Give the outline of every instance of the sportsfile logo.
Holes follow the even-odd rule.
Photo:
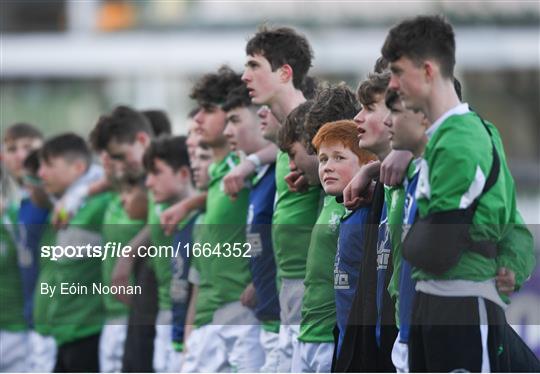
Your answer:
[[[160,245],[140,246],[135,249],[129,245],[124,245],[118,242],[107,242],[104,246],[98,245],[93,245],[89,243],[82,245],[63,245],[41,246],[41,258],[48,258],[52,261],[67,259],[101,258],[104,262],[107,258],[138,257],[163,258],[163,257],[176,258],[183,256],[187,258],[192,257],[233,257],[238,258],[242,257],[247,258],[251,257],[251,243],[218,243],[214,245],[207,243],[186,243],[178,242],[176,246],[168,245]]]
[[[164,245],[162,246],[141,246],[137,247],[135,252],[133,247],[117,242],[108,242],[104,245],[93,245],[89,243],[82,245],[63,245],[41,246],[41,258],[48,258],[52,261],[56,261],[64,259],[100,258],[103,262],[108,258],[133,257],[179,257],[182,247],[180,242],[176,247]]]

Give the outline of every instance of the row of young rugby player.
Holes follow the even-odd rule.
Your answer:
[[[188,137],[157,137],[145,116],[123,105],[99,119],[90,136],[90,143],[102,160],[106,178],[91,175],[90,152],[81,138],[69,133],[46,141],[40,152],[40,166],[31,176],[40,178],[47,193],[61,199],[50,220],[64,230],[44,232],[41,242],[65,243],[70,227],[84,228],[96,242],[131,242],[133,248],[148,244],[209,243],[211,249],[220,244],[249,243],[251,258],[219,255],[146,258],[128,257],[98,261],[41,262],[38,284],[58,282],[102,283],[127,287],[133,274],[143,291],[141,295],[73,296],[49,301],[37,296],[33,310],[35,351],[29,357],[38,357],[45,344],[58,350],[40,369],[110,371],[257,371],[268,372],[513,370],[538,370],[538,361],[506,323],[503,308],[534,268],[532,238],[515,207],[515,189],[497,130],[461,103],[460,87],[454,77],[455,45],[452,27],[441,17],[419,17],[400,23],[389,32],[373,72],[358,87],[356,95],[344,85],[320,87],[307,75],[313,55],[307,39],[290,28],[262,29],[246,44],[247,63],[241,76],[225,66],[200,78],[190,93],[199,108],[191,113]],[[436,214],[451,211],[470,212],[477,226],[470,228],[476,242],[496,243],[496,253],[475,251],[475,244],[440,238],[449,233],[420,223],[436,218],[435,223],[456,223]],[[442,240],[461,250],[455,261],[449,253]],[[425,258],[449,258],[441,269]],[[469,239],[467,216],[458,227],[465,227],[464,241]],[[410,248],[428,250],[417,255]]]

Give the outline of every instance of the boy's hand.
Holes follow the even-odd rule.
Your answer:
[[[401,184],[406,173],[407,168],[410,162],[413,157],[412,153],[408,151],[402,151],[392,150],[384,160],[381,165],[380,176],[380,181],[386,185],[391,186],[395,186]]]
[[[255,290],[253,283],[250,283],[245,289],[242,293],[240,297],[241,304],[249,308],[253,308],[256,306],[257,302]]]
[[[245,185],[245,181],[248,177],[254,173],[255,169],[255,165],[250,161],[244,159],[241,163],[236,166],[231,170],[227,174],[223,179],[224,192],[228,195],[234,197],[243,189]]]
[[[511,270],[504,267],[500,267],[498,271],[496,278],[496,283],[498,291],[509,296],[514,292],[515,288],[515,273]]]
[[[162,212],[160,218],[160,223],[166,235],[171,235],[174,231],[179,222],[183,219],[188,215],[190,211],[186,205],[185,200],[183,200],[171,206]]]
[[[364,203],[366,202],[366,197],[369,196],[368,187],[371,185],[372,179],[365,171],[365,169],[361,169],[353,178],[345,188],[343,192],[343,200],[344,206],[348,209],[354,210]]]
[[[303,192],[307,191],[309,186],[306,177],[300,172],[296,170],[292,171],[284,178],[286,183],[287,183],[288,187],[291,192]]]

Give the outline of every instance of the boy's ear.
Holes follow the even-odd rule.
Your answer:
[[[90,165],[87,164],[87,162],[81,159],[75,159],[74,162],[74,166],[77,172],[81,175],[83,175],[86,171],[87,169]]]
[[[146,147],[150,144],[151,140],[150,136],[145,132],[141,131],[137,132],[137,133],[135,138],[137,142],[141,143],[144,147]]]
[[[285,83],[289,82],[293,77],[293,71],[292,67],[288,64],[284,64],[280,69],[280,77],[282,82]]]
[[[439,70],[439,66],[432,60],[425,60],[423,64],[425,74],[428,80],[432,81],[436,74]]]
[[[180,172],[180,176],[185,179],[187,178],[191,178],[191,171],[189,167],[187,166],[182,166],[178,171],[179,174]]]

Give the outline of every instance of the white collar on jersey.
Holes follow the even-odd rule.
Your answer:
[[[429,127],[426,131],[426,136],[430,139],[443,122],[449,117],[453,115],[462,115],[467,113],[470,111],[468,103],[461,103],[446,112],[434,122],[432,126]]]

